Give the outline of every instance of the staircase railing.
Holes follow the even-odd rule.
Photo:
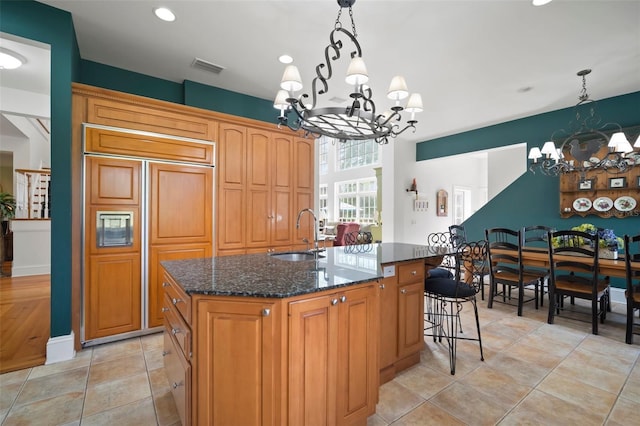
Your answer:
[[[16,201],[16,219],[49,219],[51,211],[50,186],[51,184],[51,169],[16,169],[16,193],[15,197]]]

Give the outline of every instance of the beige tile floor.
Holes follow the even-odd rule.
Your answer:
[[[624,307],[615,304],[598,336],[590,335],[590,324],[560,316],[553,325],[546,324],[546,308],[538,311],[528,304],[522,317],[516,317],[515,307],[497,304],[490,311],[482,301],[479,306],[485,361],[481,363],[477,342],[459,341],[456,376],[450,375],[446,347],[429,339],[421,355],[421,363],[401,373],[392,381],[381,386],[379,403],[375,414],[368,419],[368,425],[516,425],[529,424],[552,425],[640,425],[640,335],[632,346],[624,343]],[[0,375],[0,417],[3,425],[178,425],[179,420],[162,367],[162,335],[152,335],[85,349],[70,361]],[[469,306],[463,310],[463,325],[466,333],[473,334],[473,320]]]

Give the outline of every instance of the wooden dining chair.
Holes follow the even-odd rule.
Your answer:
[[[633,236],[625,235],[624,240],[625,254],[626,289],[625,293],[627,309],[626,330],[625,342],[628,344],[633,344],[634,327],[640,327],[640,323],[636,322],[634,318],[635,312],[640,310],[640,234]],[[639,331],[634,334],[640,334]]]
[[[598,248],[599,236],[571,229],[548,232],[548,242],[550,273],[549,286],[549,304],[548,323],[553,324],[555,315],[559,315],[561,311],[570,310],[563,302],[566,297],[588,300],[591,302],[591,312],[592,334],[598,334],[598,320],[603,323],[606,318],[606,312],[611,310],[610,301],[609,276],[601,278],[598,272]],[[579,310],[571,309],[575,312]]]
[[[521,243],[523,250],[527,248],[534,248],[547,250],[548,246],[547,242],[548,232],[555,231],[555,228],[543,225],[533,225],[529,226],[523,226],[521,233]],[[549,268],[530,266],[525,263],[524,267],[526,272],[539,275],[539,305],[544,307],[544,297],[548,292],[548,288]]]
[[[465,242],[456,249],[455,258],[456,271],[453,278],[433,278],[425,279],[425,298],[428,305],[425,311],[425,336],[432,336],[434,342],[445,340],[448,346],[451,375],[455,374],[456,364],[457,340],[469,340],[478,341],[480,350],[480,360],[484,360],[476,296],[481,287],[478,278],[478,274],[474,273],[477,268],[486,268],[486,244],[483,240],[479,242]],[[460,314],[464,303],[469,303],[473,306],[477,331],[477,337],[463,336],[462,324]],[[470,282],[465,281],[463,275],[474,277]]]
[[[517,298],[517,315],[522,316],[524,304],[533,301],[537,310],[540,275],[526,270],[523,265],[522,258],[521,231],[504,228],[491,228],[484,231],[488,246],[487,249],[489,262],[488,266],[489,270],[490,284],[488,302],[488,308],[492,308],[495,300],[502,295],[502,303],[511,303],[512,297],[512,289],[516,289],[518,293]],[[533,296],[525,298],[525,291],[531,288],[533,292]]]

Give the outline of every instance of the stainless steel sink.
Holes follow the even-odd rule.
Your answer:
[[[314,260],[317,258],[321,258],[325,256],[318,254],[317,256],[313,253],[305,251],[299,252],[279,252],[270,254],[270,256],[281,260],[292,261],[303,261]]]

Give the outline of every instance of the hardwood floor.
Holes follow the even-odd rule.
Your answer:
[[[37,275],[21,277],[0,277],[0,373],[8,372],[45,364],[46,356],[46,345],[50,335],[50,275]]]

